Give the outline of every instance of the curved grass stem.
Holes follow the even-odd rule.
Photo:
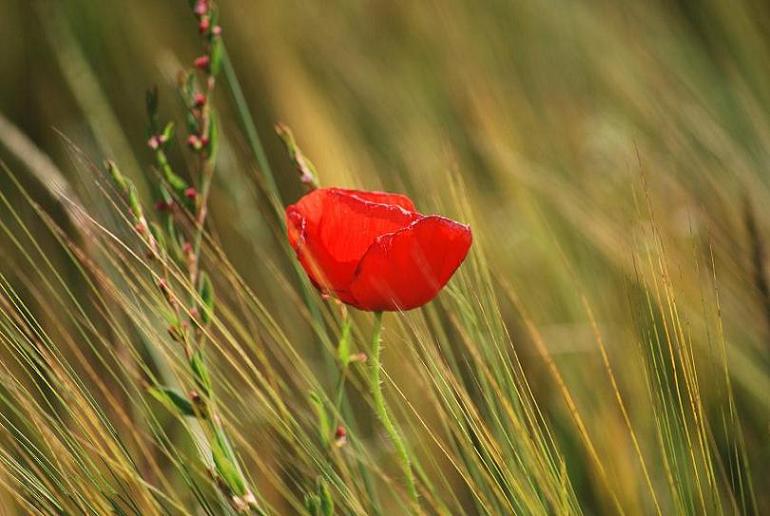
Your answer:
[[[381,380],[381,352],[382,312],[376,312],[374,330],[372,335],[370,365],[370,386],[376,414],[397,449],[402,470],[405,476],[408,491],[411,499],[412,511],[418,513],[419,505],[417,489],[410,456],[405,444],[389,413],[382,389]]]

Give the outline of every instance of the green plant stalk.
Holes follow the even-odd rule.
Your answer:
[[[250,147],[255,156],[269,193],[271,203],[276,211],[280,215],[282,211],[282,202],[279,190],[266,154],[253,121],[249,113],[247,103],[236,74],[231,62],[226,48],[223,41],[222,46],[222,70],[224,74],[232,96],[236,106],[236,110],[243,126]],[[282,224],[284,219],[278,217]]]
[[[281,228],[285,231],[285,221],[283,217],[283,208],[281,196],[271,167],[250,112],[236,73],[231,61],[224,42],[222,42],[222,71],[234,102],[236,112],[245,132],[249,146],[254,154],[267,186],[269,201],[275,211]],[[314,331],[318,338],[328,344],[329,339],[318,304],[313,297],[309,288],[309,283],[297,261],[292,259],[292,266],[299,279],[301,293],[311,316],[311,323]],[[374,488],[374,482],[369,471],[359,462],[359,467],[368,493],[370,497],[374,514],[378,515],[382,513]],[[341,397],[341,409],[343,414],[353,430],[357,426],[355,416],[344,396]],[[324,363],[328,371],[333,374],[336,370],[336,363],[330,359],[330,355],[323,354]]]
[[[397,449],[402,469],[406,479],[407,487],[415,513],[419,507],[418,494],[410,456],[405,444],[389,413],[382,389],[381,380],[381,352],[382,312],[375,312],[375,324],[372,336],[370,363],[370,386],[376,414]]]

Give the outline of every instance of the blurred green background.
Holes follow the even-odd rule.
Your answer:
[[[648,1],[369,0],[336,2],[221,0],[225,42],[285,202],[294,202],[302,191],[272,124],[286,122],[320,173],[321,184],[407,192],[424,212],[440,212],[470,222],[500,302],[499,311],[534,392],[571,464],[588,461],[565,408],[526,327],[529,320],[538,329],[586,421],[623,506],[630,514],[654,512],[598,349],[583,300],[592,307],[630,416],[652,464],[654,484],[664,492],[665,475],[659,466],[639,343],[654,342],[655,322],[671,316],[701,367],[699,385],[707,413],[718,423],[725,398],[719,383],[722,338],[756,493],[753,503],[742,493],[724,512],[768,513],[770,502],[766,484],[770,468],[770,297],[765,243],[770,233],[770,4],[758,0]],[[114,158],[151,203],[152,156],[146,146],[144,90],[158,85],[163,118],[181,120],[183,112],[176,94],[176,74],[200,52],[195,25],[184,0],[0,0],[0,115],[0,157],[38,201],[70,230],[54,179],[59,172],[80,202],[106,217],[98,176],[89,165]],[[301,351],[321,362],[310,327],[300,323],[287,295],[291,266],[275,233],[276,221],[266,200],[262,173],[249,147],[226,87],[217,87],[215,103],[222,120],[223,144],[212,196],[213,230],[232,263]],[[595,476],[578,466],[569,476],[587,513],[614,512]],[[738,494],[737,459],[714,423],[712,439],[728,489]],[[25,285],[24,262],[6,241],[0,268],[11,281]],[[420,384],[411,383],[411,368],[392,367],[392,377],[410,399],[420,402]],[[3,173],[0,185],[34,229],[32,211]],[[408,340],[394,336],[386,351],[386,368],[407,356]],[[41,244],[63,263],[63,253],[41,233]],[[662,316],[647,308],[645,294],[657,300]],[[177,148],[171,159],[183,169],[186,157]],[[37,152],[19,143],[19,132],[35,144]],[[662,495],[663,514],[677,506]],[[528,315],[524,317],[509,293],[514,292]]]

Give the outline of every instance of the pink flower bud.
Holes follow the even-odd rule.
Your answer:
[[[208,16],[202,16],[199,22],[199,33],[204,34],[209,30],[210,26],[210,20]]]
[[[203,93],[197,92],[194,96],[193,101],[195,106],[198,107],[202,107],[206,102],[206,97]]]
[[[151,149],[155,150],[159,148],[161,142],[160,141],[159,137],[155,135],[153,135],[148,139],[147,144]]]
[[[215,36],[220,36],[222,33],[222,27],[218,25],[217,25],[212,28],[212,34]]]
[[[362,353],[356,353],[350,356],[349,361],[352,362],[359,362],[363,363],[367,361],[368,357],[367,357],[366,353],[360,352]]]
[[[194,12],[197,16],[201,16],[207,13],[209,7],[208,4],[207,0],[199,0],[195,3],[194,8]]]
[[[192,148],[197,150],[201,148],[201,142],[200,138],[196,135],[192,134],[188,136],[187,140],[187,144]]]
[[[191,244],[192,243],[185,241],[182,246],[182,250],[184,254],[188,254],[192,253],[193,249],[193,248]]]
[[[197,190],[193,187],[188,187],[185,191],[184,193],[187,198],[191,200],[194,200],[197,196]]]
[[[209,66],[210,62],[210,59],[208,55],[200,56],[194,60],[194,64],[195,68],[200,69],[198,70],[208,71]]]

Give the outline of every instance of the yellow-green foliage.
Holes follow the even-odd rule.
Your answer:
[[[163,172],[146,143],[143,91],[157,83],[162,117],[184,127],[175,74],[192,63],[198,51],[197,27],[185,0],[0,0],[0,160],[0,506],[3,514],[223,514],[238,508],[213,477],[231,475],[233,490],[252,489],[260,508],[269,514],[401,514],[413,509],[428,514],[761,514],[770,512],[770,446],[770,273],[768,269],[770,137],[770,9],[759,1],[655,2],[454,0],[327,2],[220,0],[225,47],[216,95],[218,150],[202,252],[206,288],[190,289],[175,257],[158,252],[134,231],[138,200],[149,223],[159,220],[152,208]],[[382,383],[387,403],[412,458],[420,506],[411,505],[398,451],[375,416],[363,354],[368,352],[375,318],[322,299],[303,277],[285,241],[281,208],[303,192],[296,169],[272,125],[285,121],[321,184],[406,192],[423,212],[438,212],[472,224],[475,242],[468,260],[434,303],[406,314],[384,314]],[[184,306],[190,298],[208,317],[202,354],[191,362],[166,330],[174,316],[156,283],[164,275]],[[164,161],[186,178],[193,166],[180,133]],[[100,163],[113,159],[133,185],[131,206]],[[219,414],[211,419],[188,401],[190,389],[203,396]]]

